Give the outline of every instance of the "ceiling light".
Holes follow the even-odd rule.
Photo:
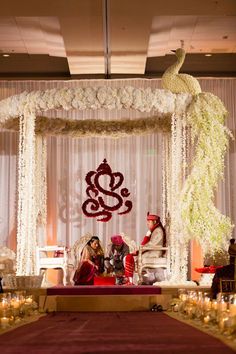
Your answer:
[[[3,54],[3,57],[9,57],[11,55],[9,54]]]
[[[205,56],[209,57],[213,55],[209,53],[210,54],[205,54]]]

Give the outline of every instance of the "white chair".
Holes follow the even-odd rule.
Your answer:
[[[167,270],[165,271],[169,271],[169,247],[155,246],[148,246],[148,244],[143,246],[141,244],[139,248],[138,261],[138,269],[139,283],[143,282],[142,281],[142,273],[145,268],[148,269],[156,269],[161,268]],[[168,212],[166,219],[166,223],[164,227],[166,234],[166,242],[168,246],[168,242],[170,230],[170,226],[171,220],[170,215]],[[151,256],[149,257],[145,257],[145,252],[149,252],[147,251],[151,251]],[[156,251],[156,256],[155,254]]]
[[[143,247],[142,244],[139,248],[138,261],[138,271],[139,281],[141,284],[142,280],[142,273],[145,268],[150,269],[155,269],[162,268],[167,269],[168,267],[167,268],[168,261],[167,263],[168,256],[167,258],[168,247],[155,246],[149,247],[144,245]],[[149,251],[151,251],[153,255],[153,251],[157,251],[157,256],[148,257],[144,257],[144,254]],[[159,255],[161,250],[161,252],[165,251],[165,255],[160,257]]]
[[[67,252],[66,247],[62,246],[52,245],[54,246],[37,247],[36,250],[36,255],[37,273],[39,276],[42,269],[62,269],[63,271],[63,285],[65,286],[67,282],[66,278],[67,276]],[[55,256],[55,255],[57,251],[59,256]]]
[[[155,269],[162,268],[166,269],[168,268],[168,264],[167,260],[168,260],[167,254],[168,250],[168,247],[160,247],[158,246],[154,247],[149,247],[144,245],[139,247],[138,262],[138,270],[139,282],[142,282],[142,273],[145,268],[150,269],[148,268]],[[157,251],[157,255],[161,252],[165,251],[165,255],[161,257],[157,256],[151,257],[144,257],[144,254],[149,251],[151,251],[153,255],[153,251]]]

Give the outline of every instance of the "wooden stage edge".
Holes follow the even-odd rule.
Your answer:
[[[30,289],[21,289],[26,291],[27,294],[32,294],[35,300],[39,305],[39,310],[42,312],[58,312],[62,311],[87,312],[109,312],[117,311],[115,312],[124,311],[149,311],[154,304],[161,304],[164,310],[168,309],[173,298],[178,297],[178,290],[182,289],[206,292],[210,292],[210,286],[196,286],[192,287],[178,286],[174,286],[168,287],[161,287],[161,294],[155,294],[151,291],[146,294],[111,294],[107,295],[103,294],[95,295],[91,294],[81,295],[48,295],[48,288]],[[4,292],[12,292],[17,290],[8,289],[4,289]]]
[[[161,304],[164,310],[169,308],[171,300],[178,296],[178,289],[182,289],[206,292],[210,292],[210,287],[205,286],[187,287],[182,286],[180,287],[165,287],[161,287],[161,294],[153,294],[151,289],[148,294],[107,294],[92,295],[94,294],[84,295],[47,295],[47,288],[33,289],[27,289],[26,292],[33,295],[35,299],[39,304],[40,311],[45,312],[58,312],[63,311],[86,312],[109,312],[132,311],[147,311],[151,309],[154,304]]]

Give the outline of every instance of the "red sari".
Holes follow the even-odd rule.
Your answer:
[[[81,259],[78,267],[73,278],[74,282],[74,285],[93,285],[94,281],[94,276],[103,273],[104,269],[104,258],[103,253],[101,249],[96,250],[96,251],[88,245],[86,245],[83,250],[81,255]]]

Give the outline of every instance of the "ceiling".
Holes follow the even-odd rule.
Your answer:
[[[0,78],[60,78],[64,79],[79,78],[151,77],[160,77],[166,68],[174,62],[175,57],[171,51],[182,45],[187,53],[186,60],[182,70],[197,76],[236,76],[236,0],[177,0],[115,0],[42,0],[38,1],[28,0],[1,0],[0,27]]]

